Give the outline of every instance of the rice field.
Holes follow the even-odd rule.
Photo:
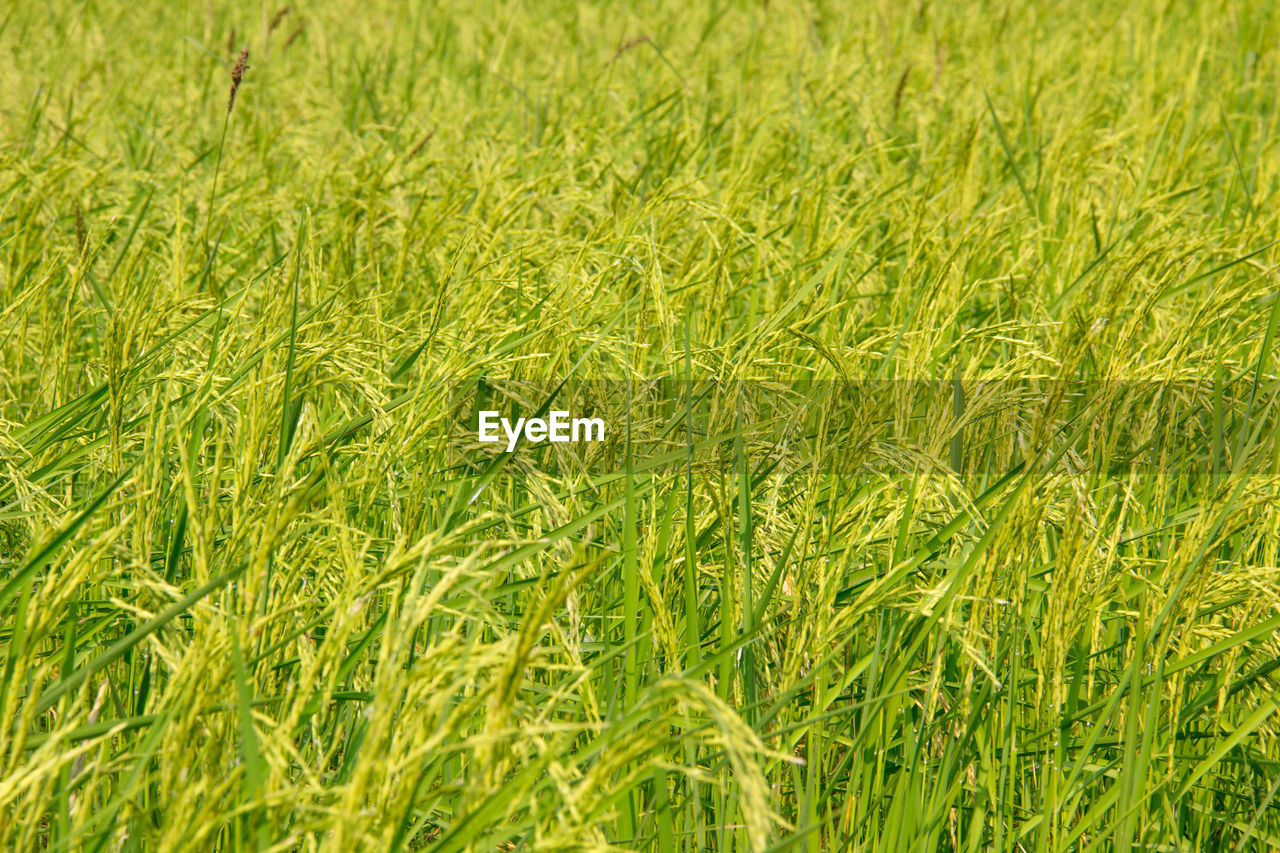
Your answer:
[[[779,2],[413,2],[322,0],[295,5],[47,0],[0,7],[0,850],[24,851],[1248,851],[1280,848],[1280,8],[1268,2]]]

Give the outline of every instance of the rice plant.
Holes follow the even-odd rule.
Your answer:
[[[300,6],[49,1],[0,11],[0,562],[0,849],[53,851],[720,850],[872,851],[1259,850],[1280,847],[1280,298],[1279,10],[1270,2],[802,2],[471,3],[328,0]]]

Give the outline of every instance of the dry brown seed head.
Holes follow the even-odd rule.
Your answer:
[[[290,6],[284,6],[277,11],[271,20],[268,29],[268,33],[273,32],[279,25],[283,19],[290,11]]]
[[[247,61],[249,53],[249,49],[247,43],[241,50],[232,71],[230,92],[228,102],[227,111],[230,112],[233,106],[238,89],[243,79],[247,66]]]

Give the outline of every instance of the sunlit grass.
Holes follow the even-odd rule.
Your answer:
[[[376,0],[280,9],[240,4],[21,3],[0,14],[0,780],[2,850],[1081,850],[1254,850],[1280,846],[1277,669],[1280,665],[1280,384],[1277,380],[1277,22],[1272,4],[675,4],[391,4]],[[603,443],[501,447],[474,442],[478,409],[530,416],[554,406],[605,418]],[[247,64],[231,105],[233,70],[247,45]]]

